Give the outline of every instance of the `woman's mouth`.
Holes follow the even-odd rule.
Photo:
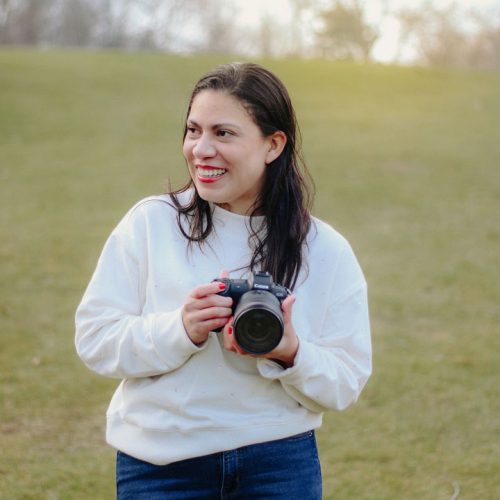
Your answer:
[[[214,182],[224,175],[226,173],[226,169],[214,167],[204,166],[197,166],[196,169],[198,179],[202,182]]]

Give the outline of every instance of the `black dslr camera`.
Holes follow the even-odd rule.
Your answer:
[[[279,343],[283,334],[283,318],[281,308],[281,303],[291,292],[286,288],[273,282],[272,276],[266,272],[255,272],[249,280],[241,279],[219,279],[213,280],[223,282],[227,287],[218,295],[231,297],[233,301],[232,307],[234,320],[233,327],[236,341],[244,350],[252,354],[264,354],[273,350]]]

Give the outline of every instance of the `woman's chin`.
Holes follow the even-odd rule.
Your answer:
[[[196,186],[196,187],[199,197],[208,202],[216,204],[220,206],[226,204],[226,202],[225,198],[209,189],[204,189],[204,187]]]

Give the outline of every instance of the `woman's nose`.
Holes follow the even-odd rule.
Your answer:
[[[198,139],[196,143],[193,148],[193,155],[199,159],[216,156],[216,150],[215,146],[210,138],[206,134],[202,134]]]

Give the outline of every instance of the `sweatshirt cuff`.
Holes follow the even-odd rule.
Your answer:
[[[192,342],[184,328],[181,312],[181,308],[174,311],[151,314],[150,320],[152,321],[151,330],[151,337],[153,345],[159,357],[165,361],[170,366],[178,366],[189,359],[192,355],[201,351],[205,348],[207,343],[198,346]]]
[[[314,363],[314,346],[300,338],[299,340],[299,347],[292,367],[286,369],[277,363],[271,360],[263,358],[258,359],[257,365],[259,373],[264,377],[270,379],[277,379],[284,383],[294,385],[301,383],[304,378],[304,373],[308,373],[308,367],[311,363]]]

